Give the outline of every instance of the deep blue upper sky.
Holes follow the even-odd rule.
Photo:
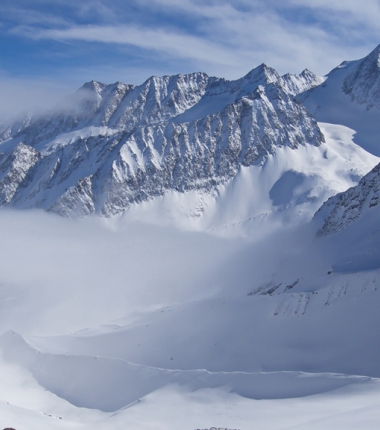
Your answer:
[[[0,0],[0,36],[1,40],[0,73],[1,115],[10,114],[35,104],[47,105],[92,79],[110,83],[118,80],[128,83],[140,84],[151,75],[175,74],[197,71],[231,79],[242,76],[263,61],[282,73],[299,73],[306,67],[322,75],[344,60],[356,59],[364,56],[380,43],[380,8],[378,0],[266,0],[7,0]]]

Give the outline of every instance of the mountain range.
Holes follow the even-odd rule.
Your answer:
[[[380,46],[362,60],[344,62],[322,78],[307,70],[298,75],[281,75],[263,63],[239,80],[230,81],[200,73],[150,78],[139,86],[118,83],[107,85],[92,80],[50,110],[22,116],[0,129],[0,294],[0,425],[16,428],[74,430],[126,428],[148,430],[241,429],[377,429],[380,421],[379,309],[380,301],[380,165],[379,126]]]
[[[295,97],[306,98],[309,103],[315,91],[328,82],[307,70],[298,75],[279,76],[275,70],[263,64],[235,82],[210,77],[203,73],[150,78],[140,86],[126,85],[119,82],[109,85],[91,81],[49,111],[38,115],[29,115],[3,129],[0,134],[1,144],[0,173],[0,205],[21,208],[41,208],[69,216],[80,216],[96,213],[107,216],[121,213],[133,205],[162,196],[172,191],[182,194],[193,190],[200,194],[221,193],[221,188],[237,178],[244,167],[262,168],[281,149],[288,148],[295,151],[302,147],[321,147],[325,139],[315,119]],[[357,166],[350,166],[351,178],[362,176],[366,168],[359,162]],[[343,177],[342,183],[326,192],[331,194],[352,185]],[[359,91],[362,75],[358,73],[355,92]],[[369,90],[360,98],[360,103],[373,94]],[[373,53],[359,64],[372,63]],[[327,197],[324,192],[318,203]]]
[[[333,164],[336,153],[326,141],[320,121],[349,127],[356,131],[353,141],[376,156],[380,154],[377,143],[379,70],[378,63],[380,48],[378,47],[362,60],[343,63],[322,79],[306,69],[299,75],[279,75],[274,69],[262,64],[240,79],[233,81],[211,77],[203,73],[148,78],[141,86],[126,85],[120,82],[108,85],[93,81],[85,84],[76,92],[46,112],[27,115],[1,129],[0,134],[0,205],[18,208],[40,208],[70,217],[98,214],[106,217],[122,213],[143,203],[177,194],[185,203],[187,217],[196,218],[209,228],[222,223],[236,222],[296,206],[303,212],[314,212],[328,197],[353,185],[377,163],[375,157],[364,157],[360,150],[352,150],[352,160]],[[267,192],[254,200],[256,208],[244,207],[238,217],[224,216],[220,219],[208,213],[223,213],[217,208],[229,205],[224,189],[233,187],[248,173],[254,194],[265,185]],[[316,160],[311,167],[307,156],[296,153],[312,151],[319,148],[319,172],[315,172]],[[271,168],[265,178],[255,179],[274,160],[274,164],[288,166]],[[334,171],[335,181],[325,180],[324,170]],[[272,198],[282,192],[290,198]],[[345,133],[347,146],[351,145],[351,137]],[[176,205],[170,197],[169,212]],[[294,158],[301,160],[301,167]]]
[[[14,124],[2,132],[3,149],[0,168],[2,175],[0,197],[1,204],[24,208],[39,207],[66,215],[86,215],[94,212],[107,216],[120,213],[131,205],[162,195],[171,190],[182,192],[197,190],[208,192],[235,177],[241,167],[261,164],[280,147],[297,148],[306,144],[318,147],[323,141],[323,137],[314,119],[292,98],[297,91],[313,86],[321,80],[306,70],[302,75],[281,77],[273,70],[262,64],[243,78],[232,82],[209,77],[201,73],[149,79],[139,87],[117,83],[112,85],[90,82],[53,109],[52,113],[22,120],[20,125]]]

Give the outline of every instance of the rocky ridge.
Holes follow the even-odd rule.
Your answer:
[[[139,87],[118,83],[107,85],[92,81],[54,108],[52,112],[11,126],[1,132],[0,137],[4,143],[1,148],[0,171],[4,173],[0,183],[1,205],[22,208],[38,207],[68,216],[83,216],[94,212],[107,216],[120,213],[131,204],[165,194],[169,190],[183,192],[195,189],[209,192],[216,186],[227,181],[236,175],[240,167],[263,163],[267,155],[276,153],[276,148],[286,146],[293,149],[306,145],[319,146],[324,140],[315,120],[294,98],[296,92],[320,83],[320,79],[306,70],[299,76],[291,75],[279,76],[274,69],[261,65],[239,80],[233,81],[209,77],[202,73],[151,78]],[[201,115],[195,109],[202,104]],[[189,116],[186,122],[183,115]]]
[[[334,233],[344,229],[361,217],[365,211],[370,210],[375,207],[380,203],[380,164],[379,164],[361,179],[357,186],[350,188],[346,191],[331,197],[327,200],[315,215],[316,218],[322,217],[324,222],[318,232],[318,236],[322,236]]]

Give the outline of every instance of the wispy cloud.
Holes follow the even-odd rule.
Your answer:
[[[238,60],[238,56],[222,46],[196,36],[160,29],[152,30],[148,28],[129,26],[76,26],[64,29],[38,29],[30,27],[18,27],[13,30],[14,33],[36,39],[52,39],[64,41],[69,40],[80,40],[90,42],[98,42],[114,44],[133,45],[145,49],[157,50],[172,56],[226,65]]]
[[[355,57],[360,52],[365,52],[362,46],[356,46],[353,51],[351,45],[339,37],[339,28],[332,29],[323,24],[330,21],[332,14],[344,31],[354,30],[357,23],[370,18],[371,23],[376,23],[379,14],[378,1],[368,0],[369,8],[365,11],[354,1],[284,0],[278,8],[278,2],[273,1],[265,2],[258,0],[250,2],[244,1],[199,2],[190,0],[137,0],[136,7],[146,8],[146,14],[162,13],[171,14],[171,19],[153,25],[149,20],[133,23],[130,17],[124,16],[127,12],[117,1],[104,3],[100,1],[94,3],[84,2],[77,7],[76,14],[82,17],[96,12],[99,21],[95,24],[80,24],[62,20],[49,27],[30,22],[34,15],[30,15],[27,22],[13,28],[11,33],[37,40],[49,39],[59,41],[73,41],[92,42],[132,46],[142,50],[142,55],[150,56],[146,51],[153,50],[166,57],[188,60],[194,68],[206,70],[214,74],[225,74],[229,77],[237,77],[263,61],[283,72],[290,71],[295,72],[307,67],[321,73],[325,73],[339,61]],[[319,21],[311,22],[299,18],[300,8],[307,9],[310,14],[318,14]],[[183,16],[192,17],[192,24],[180,28]],[[40,22],[48,23],[49,15],[45,20],[40,18]],[[174,20],[177,14],[180,22]]]
[[[380,4],[379,0],[366,0],[365,4],[362,2],[355,0],[285,0],[284,3],[291,7],[297,7],[301,6],[318,12],[324,14],[324,19],[331,19],[338,20],[338,23],[353,24],[356,22],[360,22],[365,23],[367,29],[373,27],[378,33],[379,29],[378,23],[380,16]]]
[[[342,61],[359,58],[365,55],[380,42],[380,9],[378,0],[366,0],[365,7],[356,0],[221,0],[217,2],[209,0],[137,0],[131,3],[120,0],[83,0],[79,2],[68,0],[3,0],[0,5],[0,13],[4,18],[0,34],[17,41],[17,50],[24,42],[26,55],[31,46],[41,55],[34,60],[35,69],[41,68],[41,76],[49,76],[59,84],[73,82],[73,76],[80,78],[88,71],[88,76],[82,80],[99,79],[106,81],[125,80],[129,83],[140,83],[151,74],[169,74],[201,70],[209,74],[233,79],[241,76],[257,65],[263,62],[277,69],[280,73],[299,72],[306,67],[320,74],[325,74]],[[4,63],[3,68],[13,80],[17,78],[9,65]],[[44,65],[48,62],[50,72],[44,71]],[[24,53],[19,49],[18,57]]]

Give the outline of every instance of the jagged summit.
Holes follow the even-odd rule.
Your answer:
[[[278,81],[279,77],[280,77],[276,70],[268,66],[264,63],[263,63],[258,66],[247,73],[243,78],[244,79],[256,79],[254,80],[263,79],[266,83]]]
[[[107,85],[103,83],[93,80],[88,82],[87,82],[77,91],[86,90],[95,91],[95,92],[100,94],[101,92]]]
[[[17,127],[13,124],[0,130],[0,142],[9,138],[22,136],[24,143],[32,145],[51,138],[60,133],[65,133],[88,126],[106,126],[115,129],[131,130],[140,125],[153,124],[173,119],[177,122],[194,120],[223,109],[226,105],[254,92],[259,86],[277,82],[284,86],[286,91],[294,95],[317,84],[318,80],[316,75],[285,75],[282,79],[272,67],[262,64],[253,69],[242,78],[232,81],[208,76],[206,73],[199,72],[158,77],[152,76],[139,86],[125,84],[119,81],[113,84],[105,84],[94,80],[87,82],[74,93],[55,105],[51,111],[43,114],[30,116],[27,120],[20,121]],[[218,101],[214,98],[210,104],[209,96],[219,96]]]
[[[295,96],[316,87],[324,82],[325,78],[319,76],[305,68],[299,75],[291,74],[286,74],[281,77],[281,84],[287,92]]]

